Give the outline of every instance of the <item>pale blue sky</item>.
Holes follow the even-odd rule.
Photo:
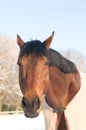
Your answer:
[[[74,49],[80,52],[84,55],[86,56],[86,0],[13,0],[15,1],[9,0],[0,0],[0,34],[5,34],[14,39],[16,39],[16,34],[19,34],[25,41],[29,41],[31,38],[34,39],[38,39],[42,41],[46,39],[51,34],[54,29],[55,32],[55,36],[52,44],[51,47],[54,48],[59,51],[60,50],[66,50],[70,48]]]

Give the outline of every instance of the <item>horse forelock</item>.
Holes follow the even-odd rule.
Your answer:
[[[41,41],[37,40],[33,40],[29,42],[26,42],[24,46],[22,47],[20,52],[20,56],[26,55],[33,54],[37,56],[47,56],[47,51],[44,45]]]

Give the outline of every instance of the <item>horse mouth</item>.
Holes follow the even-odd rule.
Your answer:
[[[28,113],[24,113],[24,115],[28,118],[34,118],[38,116],[39,114],[40,113],[35,113],[31,114],[27,112]]]

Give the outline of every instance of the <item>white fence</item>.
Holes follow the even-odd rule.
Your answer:
[[[23,111],[2,111],[4,112],[0,112],[0,115],[4,115],[13,114],[23,114]]]

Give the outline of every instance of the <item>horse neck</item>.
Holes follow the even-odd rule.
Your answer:
[[[65,107],[66,105],[64,95],[65,90],[64,83],[64,79],[63,81],[64,77],[63,76],[62,78],[63,74],[57,67],[53,67],[53,66],[49,68],[50,70],[49,69],[50,79],[50,84],[47,91],[46,95],[46,99],[49,105],[55,109],[58,108]]]

